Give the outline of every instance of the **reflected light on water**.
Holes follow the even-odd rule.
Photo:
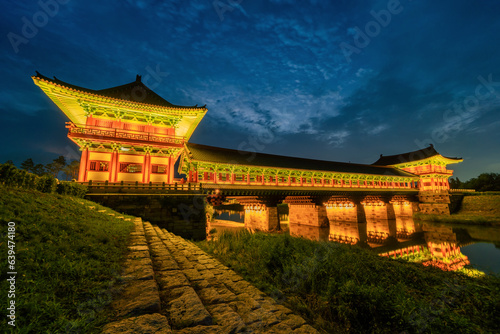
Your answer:
[[[347,201],[325,204],[329,219],[329,227],[321,227],[298,224],[288,223],[288,214],[281,213],[278,215],[283,229],[287,230],[290,235],[314,240],[335,242],[349,245],[364,244],[382,256],[421,263],[427,266],[433,266],[447,271],[459,270],[467,274],[472,273],[477,276],[481,271],[464,269],[473,267],[486,272],[500,274],[500,247],[493,244],[500,245],[500,229],[492,227],[464,226],[457,227],[452,225],[415,222],[411,215],[411,203],[407,202],[394,203],[395,219],[388,219],[384,203],[365,203],[364,208],[366,216],[366,223],[358,223],[354,214],[357,208],[351,203]],[[210,224],[218,230],[227,229],[236,230],[245,228],[244,221],[245,214],[250,215],[261,214],[265,213],[265,207],[257,206],[247,206],[244,211],[217,210],[218,216],[215,223]]]

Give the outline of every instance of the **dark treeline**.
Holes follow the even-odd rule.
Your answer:
[[[460,181],[459,177],[451,178],[449,179],[450,187],[453,189],[474,189],[481,192],[486,191],[500,191],[500,173],[483,173],[476,177],[464,182]]]
[[[26,159],[25,161],[21,163],[20,168],[21,169],[39,176],[50,175],[54,177],[54,178],[58,178],[61,173],[63,174],[66,180],[78,179],[79,165],[79,161],[73,160],[68,163],[63,155],[58,157],[51,162],[45,165],[39,163],[35,164],[31,158]],[[14,163],[10,160],[5,163],[14,165]]]

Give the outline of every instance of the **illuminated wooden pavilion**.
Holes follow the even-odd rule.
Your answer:
[[[416,190],[419,178],[413,174],[391,166],[378,166],[359,164],[317,160],[234,150],[190,143],[186,143],[180,162],[179,169],[186,174],[189,182],[199,182],[209,187],[213,185],[218,188],[251,186],[264,186],[271,187],[275,186],[321,188],[382,189],[409,189]]]
[[[205,188],[265,187],[335,188],[420,191],[445,191],[449,189],[448,179],[453,171],[445,169],[447,164],[458,163],[463,159],[443,157],[431,146],[422,150],[391,156],[383,156],[372,165],[324,161],[234,150],[189,143],[189,138],[207,111],[206,107],[174,105],[155,93],[143,84],[139,75],[134,82],[119,86],[100,90],[89,89],[67,83],[56,78],[51,79],[38,73],[31,78],[67,116],[68,137],[78,145],[82,151],[78,182],[98,181],[174,184],[174,164],[182,154],[178,170],[186,175],[187,182],[203,184]]]
[[[173,105],[155,93],[142,83],[141,77],[137,76],[135,81],[128,84],[101,90],[89,89],[66,83],[56,78],[50,79],[38,73],[31,78],[64,113],[70,120],[67,124],[69,138],[77,144],[82,152],[78,181],[138,182],[142,183],[157,182],[174,183],[174,165],[184,146],[207,111],[206,107]]]
[[[448,179],[453,175],[453,171],[446,168],[447,165],[462,162],[463,158],[456,158],[446,157],[439,154],[432,145],[424,149],[397,155],[386,156],[382,156],[372,165],[383,166],[389,166],[409,172],[420,177],[419,186],[419,191],[429,191],[433,192],[448,191],[450,188]]]

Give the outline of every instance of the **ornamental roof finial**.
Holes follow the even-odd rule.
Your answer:
[[[136,77],[136,82],[141,82],[141,76],[137,74]]]

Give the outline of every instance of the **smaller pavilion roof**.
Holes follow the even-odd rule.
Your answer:
[[[419,150],[405,153],[396,155],[385,156],[381,155],[380,158],[372,165],[381,166],[387,166],[394,165],[416,161],[426,159],[435,156],[441,156],[446,159],[450,160],[454,160],[457,162],[462,161],[462,158],[446,157],[437,152],[432,144],[430,144],[429,147]]]

